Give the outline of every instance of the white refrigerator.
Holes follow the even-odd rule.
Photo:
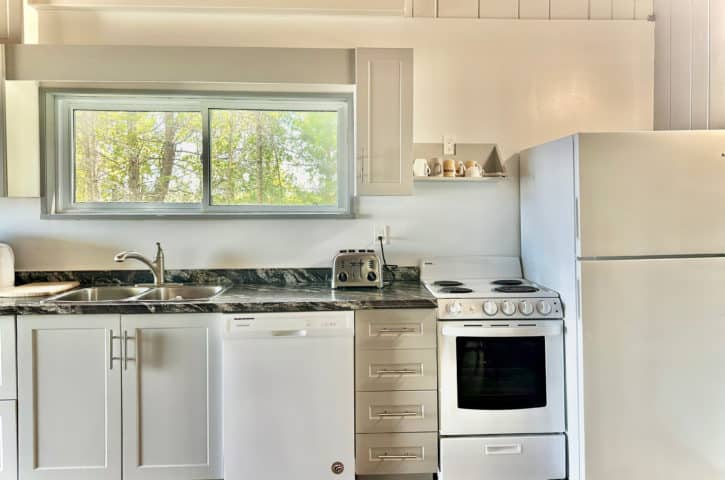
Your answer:
[[[522,255],[525,277],[560,291],[565,306],[567,401],[567,430],[569,445],[569,478],[573,480],[644,480],[723,480],[725,476],[725,132],[695,132],[578,133],[522,152],[520,175]]]

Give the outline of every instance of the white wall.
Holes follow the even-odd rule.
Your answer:
[[[656,26],[655,123],[655,128],[660,130],[719,129],[725,128],[725,89],[721,88],[725,81],[725,3],[721,0],[655,0]]]
[[[291,17],[226,13],[191,13],[69,10],[39,12],[39,39],[41,43],[338,47],[411,47],[415,49],[415,142],[437,142],[445,132],[455,134],[459,142],[498,142],[507,158],[523,148],[577,130],[652,129],[653,29],[649,22],[519,21],[330,17]],[[418,184],[413,198],[362,198],[356,220],[93,221],[39,220],[39,200],[0,199],[0,241],[9,241],[16,250],[19,269],[110,268],[112,255],[123,248],[151,252],[154,240],[165,243],[169,268],[284,266],[327,266],[335,249],[370,246],[374,224],[390,224],[393,242],[387,251],[390,263],[415,265],[422,256],[442,254],[519,254],[517,165],[509,162],[512,178],[496,184],[456,185]]]

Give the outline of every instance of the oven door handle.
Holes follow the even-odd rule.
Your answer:
[[[448,337],[529,337],[552,336],[560,336],[564,332],[561,323],[556,325],[538,326],[508,327],[483,327],[473,326],[469,327],[463,326],[444,326],[442,329],[442,335]]]

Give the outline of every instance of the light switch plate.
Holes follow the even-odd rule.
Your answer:
[[[451,135],[443,135],[443,155],[455,155],[455,149],[456,141],[455,136]]]

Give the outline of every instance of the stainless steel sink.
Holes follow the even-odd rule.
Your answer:
[[[198,285],[185,285],[181,286],[174,286],[156,287],[147,292],[136,297],[135,300],[148,302],[149,301],[156,301],[160,302],[177,301],[209,300],[225,291],[226,287],[220,286]]]
[[[108,286],[106,287],[100,287],[86,288],[75,290],[57,295],[46,300],[46,302],[59,303],[88,303],[121,301],[128,300],[151,290],[147,287]]]

